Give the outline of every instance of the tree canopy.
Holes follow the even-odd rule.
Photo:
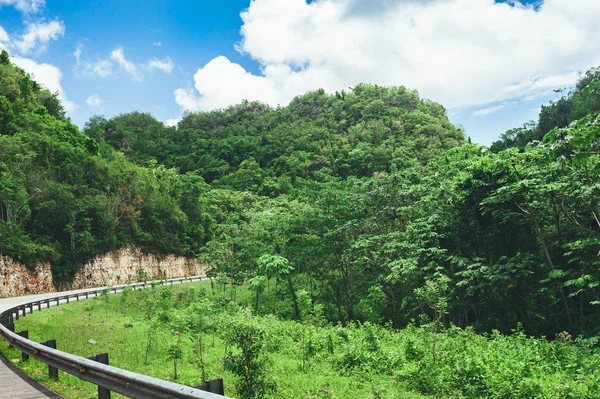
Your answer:
[[[256,293],[256,310],[298,319],[306,316],[306,299],[331,322],[348,323],[353,321],[386,323],[399,328],[427,313],[431,319],[484,331],[495,329],[508,333],[519,325],[529,334],[552,336],[562,331],[591,336],[600,336],[599,258],[600,240],[599,177],[600,97],[597,68],[586,72],[568,96],[541,109],[539,120],[505,133],[491,148],[465,142],[463,132],[448,121],[444,107],[400,86],[389,88],[365,84],[329,96],[321,89],[295,98],[288,106],[275,108],[249,101],[219,111],[187,113],[176,127],[167,127],[147,113],[134,112],[107,119],[97,115],[89,120],[82,132],[67,119],[56,95],[43,89],[2,54],[0,65],[0,252],[31,265],[43,260],[52,262],[55,279],[66,280],[91,257],[132,243],[150,252],[180,254],[205,260],[223,290],[249,281]]]

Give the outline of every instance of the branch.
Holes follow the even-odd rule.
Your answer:
[[[530,215],[530,212],[525,210],[526,209],[524,209],[515,201],[512,202],[524,213],[528,215]]]

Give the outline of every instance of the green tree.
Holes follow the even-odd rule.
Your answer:
[[[224,359],[224,366],[236,376],[237,381],[236,383],[237,391],[241,398],[246,399],[262,398],[274,390],[274,383],[267,377],[269,358],[265,348],[265,341],[266,337],[263,329],[255,320],[242,317],[230,321],[228,327],[224,332],[224,339],[227,344],[228,350]]]

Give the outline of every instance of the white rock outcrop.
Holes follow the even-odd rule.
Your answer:
[[[78,271],[71,282],[61,283],[57,288],[54,284],[49,264],[39,264],[33,272],[28,270],[24,266],[8,257],[0,255],[0,298],[5,297],[44,293],[66,290],[88,288],[109,284],[113,285],[136,281],[138,275],[146,275],[148,280],[199,275],[203,274],[205,264],[195,259],[172,255],[158,255],[145,253],[136,247],[129,246],[116,251],[95,257]]]

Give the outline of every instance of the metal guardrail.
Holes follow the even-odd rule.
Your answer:
[[[55,301],[58,306],[62,301],[68,303],[71,299],[78,300],[100,295],[108,289],[115,293],[121,291],[128,286],[135,290],[152,286],[152,283],[137,283],[88,290],[66,295],[62,295],[18,305],[5,311],[0,314],[0,335],[12,346],[33,358],[96,385],[132,398],[150,399],[231,399],[224,396],[211,393],[183,385],[140,374],[60,351],[22,337],[11,330],[14,326],[14,320],[18,320],[20,315],[25,315],[28,308],[31,314],[35,305],[40,311],[44,304],[48,309]],[[159,281],[154,284],[161,286],[177,283],[199,281],[207,277],[201,276],[196,276]]]

